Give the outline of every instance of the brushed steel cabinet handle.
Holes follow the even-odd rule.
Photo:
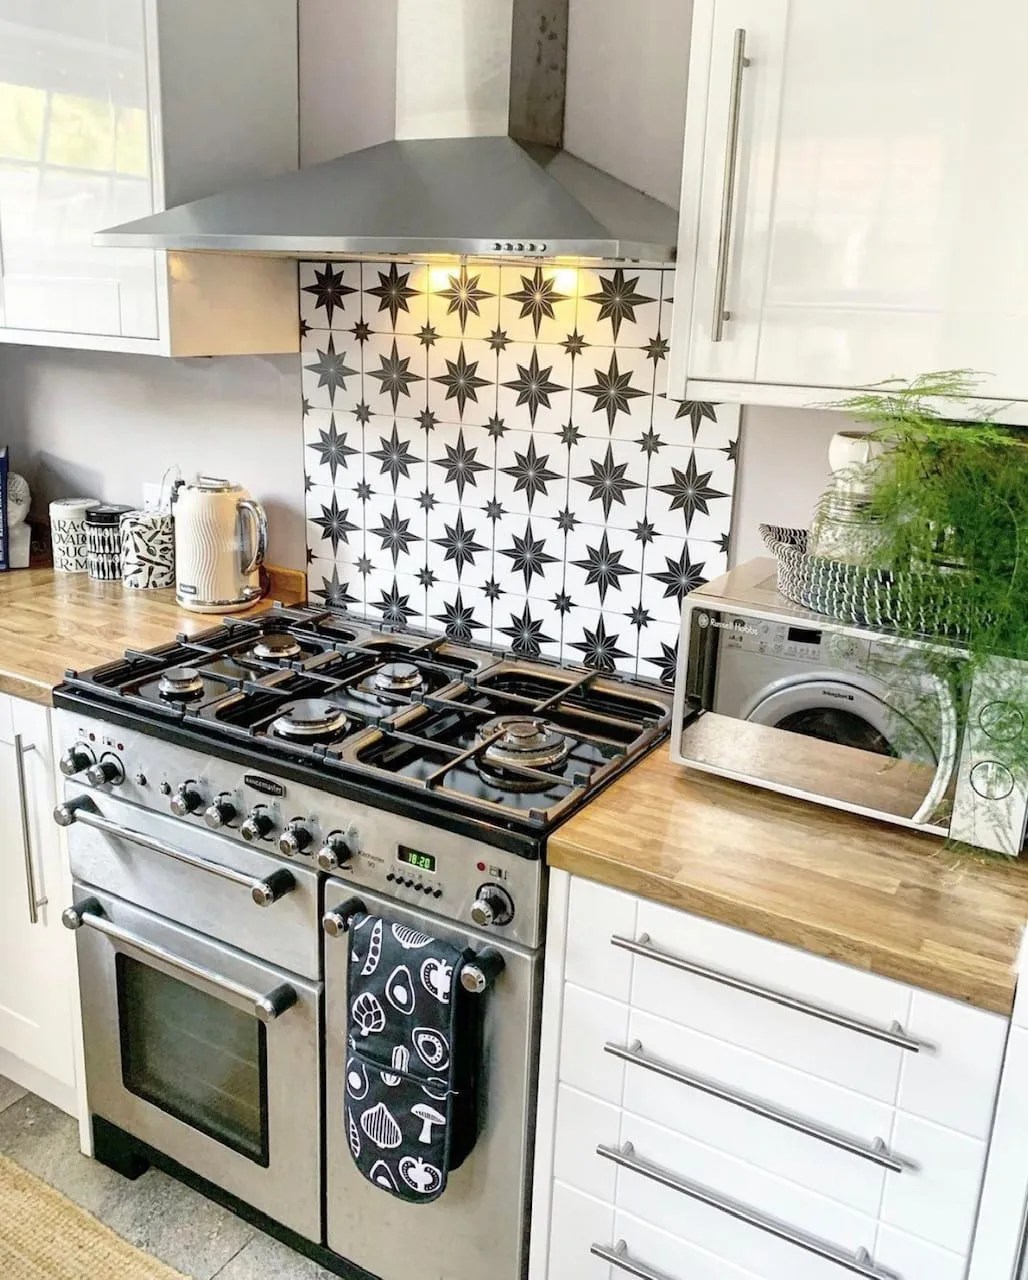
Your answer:
[[[67,929],[74,930],[87,926],[112,939],[195,980],[204,988],[231,997],[250,1008],[254,1016],[263,1023],[271,1022],[298,1002],[295,988],[284,982],[267,992],[255,990],[215,972],[206,966],[192,962],[160,945],[140,937],[105,917],[101,903],[95,898],[90,896],[62,912],[62,922]]]
[[[860,1248],[853,1254],[707,1187],[677,1175],[637,1155],[632,1142],[625,1142],[619,1148],[599,1144],[597,1154],[619,1166],[717,1210],[737,1220],[817,1256],[867,1280],[902,1280],[893,1273],[876,1266],[866,1248]]]
[[[155,838],[123,826],[107,818],[99,812],[89,796],[82,796],[56,806],[54,818],[58,825],[67,827],[79,823],[154,852],[158,852],[192,868],[206,872],[246,889],[256,905],[263,907],[271,905],[296,888],[296,878],[285,868],[279,869],[262,878],[253,877],[221,864],[181,851]]]
[[[722,341],[724,322],[731,318],[731,313],[725,309],[736,179],[743,71],[751,62],[745,55],[746,30],[740,27],[734,32],[730,92],[723,176],[722,194],[715,275],[713,312],[711,326],[711,342]]]
[[[628,1048],[609,1041],[604,1046],[604,1053],[718,1099],[832,1146],[896,1173],[914,1168],[913,1164],[893,1154],[879,1136],[869,1143],[840,1132],[816,1124],[802,1117],[756,1098],[733,1090],[717,1082],[684,1070],[643,1053],[641,1041],[635,1040]]]
[[[39,908],[47,904],[47,898],[39,894],[36,881],[31,838],[31,825],[28,809],[28,802],[25,766],[25,756],[36,749],[34,744],[24,745],[22,734],[14,734],[13,742],[16,782],[19,805],[29,923],[35,926],[39,921]]]
[[[667,1274],[656,1270],[634,1259],[629,1255],[627,1244],[624,1240],[620,1240],[612,1247],[597,1243],[591,1244],[590,1253],[628,1275],[635,1277],[639,1280],[672,1280]]]
[[[898,1021],[886,1028],[808,1002],[801,999],[671,954],[652,946],[648,934],[642,933],[637,940],[612,934],[611,945],[640,956],[764,999],[776,1004],[910,1052],[916,1053],[931,1046],[906,1034]]]

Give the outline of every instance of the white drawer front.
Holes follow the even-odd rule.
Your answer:
[[[629,1011],[627,1006],[567,982],[565,986],[561,1038],[560,1080],[610,1103],[620,1103],[622,1096],[624,1069],[622,1063],[602,1051],[607,1040],[624,1041],[628,1031]]]
[[[694,975],[654,959],[636,957],[633,971],[632,1005],[889,1103],[895,1100],[904,1050],[844,1026],[784,1006],[765,996],[739,990],[707,977]],[[700,965],[765,990],[801,1000],[814,1007],[886,1030],[895,1021],[906,1027],[912,992],[900,985],[848,969],[738,931],[645,902],[639,902],[637,930],[649,938],[648,945],[663,954]]]
[[[670,1234],[660,1230],[619,1209],[615,1216],[615,1243],[624,1242],[626,1260],[657,1271],[668,1280],[762,1280],[756,1273],[738,1267],[721,1257],[700,1249]],[[612,1280],[624,1280],[625,1272],[614,1267],[611,1273]],[[553,1276],[550,1280],[574,1280],[570,1273],[566,1278]]]
[[[546,1278],[533,1276],[531,1280],[609,1280],[611,1273],[607,1264],[591,1255],[590,1249],[593,1242],[613,1242],[614,1208],[556,1181],[552,1190],[549,1258]]]
[[[800,1228],[805,1234],[852,1250],[861,1245],[872,1250],[877,1226],[872,1218],[741,1161],[626,1113],[622,1118],[621,1139],[633,1144],[635,1155],[661,1168],[777,1220]],[[723,1255],[730,1261],[764,1275],[757,1257],[782,1251],[793,1262],[796,1277],[823,1276],[827,1265],[833,1266],[832,1280],[839,1280],[838,1268],[800,1247],[779,1240],[754,1227],[736,1226],[726,1213],[697,1203],[683,1192],[665,1186],[640,1173],[620,1169],[617,1183],[616,1204],[655,1226]],[[709,1218],[713,1213],[716,1235],[712,1236]]]
[[[638,1053],[648,1060],[677,1069],[735,1095],[739,1102],[729,1101],[639,1065],[626,1064],[625,1107],[632,1112],[814,1191],[828,1190],[834,1198],[873,1217],[878,1213],[886,1173],[882,1165],[831,1144],[826,1138],[851,1139],[869,1149],[876,1137],[887,1143],[893,1123],[893,1108],[649,1014],[631,1011],[628,1042],[640,1041]],[[778,1120],[756,1114],[742,1103],[767,1104],[768,1108],[825,1132],[824,1139],[804,1134]]]
[[[903,1113],[897,1113],[892,1142],[916,1158],[919,1168],[915,1175],[889,1176],[880,1217],[886,1222],[955,1252],[963,1253],[969,1250],[975,1223],[986,1154],[985,1143]]]
[[[14,729],[12,711],[12,700],[6,695],[0,694],[0,741],[9,745],[13,743]]]
[[[905,1280],[965,1280],[967,1266],[966,1257],[934,1246],[918,1238],[886,1226],[881,1226],[879,1232],[876,1255],[880,1262]]]
[[[601,1143],[609,1143],[620,1130],[621,1114],[619,1108],[602,1102],[565,1085],[561,1085],[558,1094],[554,1149],[554,1176],[560,1181],[598,1199],[613,1202],[617,1171],[615,1166],[597,1155],[596,1147]]]
[[[588,989],[627,1003],[630,995],[632,960],[630,955],[607,945],[612,935],[634,935],[639,902],[635,897],[576,876],[571,878],[565,964],[565,979]]]

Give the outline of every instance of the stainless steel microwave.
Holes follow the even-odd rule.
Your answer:
[[[942,835],[1013,856],[1023,852],[1028,814],[1028,779],[1023,768],[1028,700],[1028,663],[997,659],[971,674],[966,653],[952,646],[907,639],[837,622],[794,605],[776,592],[775,561],[761,558],[742,565],[689,594],[684,600],[671,754],[678,763],[837,808]]]

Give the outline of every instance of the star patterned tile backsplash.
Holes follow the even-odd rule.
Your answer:
[[[300,265],[303,413],[310,598],[397,627],[411,626],[514,652],[670,682],[673,677],[682,596],[727,568],[739,408],[664,397],[674,269],[611,265],[595,269],[469,261],[442,266],[419,263],[306,263]]]

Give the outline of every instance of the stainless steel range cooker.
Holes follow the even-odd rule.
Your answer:
[[[299,607],[224,626],[84,673],[70,672],[55,694],[66,784],[56,821],[67,827],[75,896],[63,919],[77,931],[88,1099],[97,1157],[131,1175],[156,1162],[199,1184],[340,1273],[438,1280],[518,1280],[524,1276],[544,925],[545,841],[557,824],[668,733],[671,700],[664,690],[600,673],[509,658],[442,639],[374,630],[331,611]],[[359,1173],[344,1122],[350,1018],[347,929],[362,913],[461,950],[460,983],[483,1004],[474,1050],[478,1124],[472,1151],[431,1204],[409,1203]]]

